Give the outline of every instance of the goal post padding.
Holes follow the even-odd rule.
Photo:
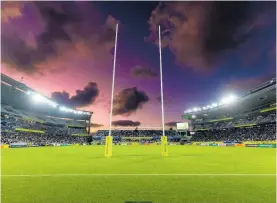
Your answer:
[[[112,149],[113,137],[109,135],[105,137],[106,141],[105,139],[105,156],[107,157],[111,157],[112,155]]]

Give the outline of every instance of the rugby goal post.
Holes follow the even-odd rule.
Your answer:
[[[115,44],[114,48],[113,65],[112,83],[111,101],[110,110],[109,127],[109,133],[107,137],[106,135],[105,142],[105,156],[107,157],[111,157],[112,155],[112,147],[113,139],[111,135],[112,122],[113,106],[114,88],[115,75],[116,57],[118,33],[118,24],[116,24],[116,29]]]
[[[166,135],[165,134],[164,115],[164,108],[163,89],[163,85],[162,66],[162,58],[161,39],[161,27],[159,24],[158,28],[159,40],[159,52],[160,72],[160,76],[161,96],[161,102],[162,122],[162,127],[161,146],[162,151],[161,155],[164,156],[168,156],[168,140]],[[105,156],[107,157],[111,157],[112,155],[112,147],[113,139],[111,134],[112,126],[113,103],[114,89],[115,74],[116,58],[117,45],[118,33],[118,25],[117,23],[116,28],[115,45],[114,50],[113,65],[112,88],[111,97],[110,116],[109,130],[109,134],[110,135],[106,136],[105,145]]]

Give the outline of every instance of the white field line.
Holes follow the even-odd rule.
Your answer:
[[[62,177],[87,176],[276,176],[276,174],[12,174],[10,175],[1,175],[1,177]]]

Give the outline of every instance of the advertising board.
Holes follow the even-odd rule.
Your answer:
[[[258,147],[263,148],[276,148],[276,144],[258,144]]]
[[[246,147],[258,147],[258,144],[245,144]]]

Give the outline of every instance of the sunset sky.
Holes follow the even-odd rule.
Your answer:
[[[175,2],[169,3],[149,2],[2,2],[1,41],[2,72],[19,81],[23,77],[23,81],[26,85],[47,96],[70,107],[94,112],[92,122],[107,127],[109,123],[109,118],[115,33],[115,25],[119,23],[115,87],[114,113],[113,120],[126,127],[131,124],[149,127],[161,127],[161,118],[159,56],[157,28],[160,24],[162,28],[163,81],[164,87],[165,123],[180,121],[183,111],[192,107],[206,105],[217,101],[224,95],[230,92],[238,94],[268,79],[275,77],[276,57],[276,2]]]

